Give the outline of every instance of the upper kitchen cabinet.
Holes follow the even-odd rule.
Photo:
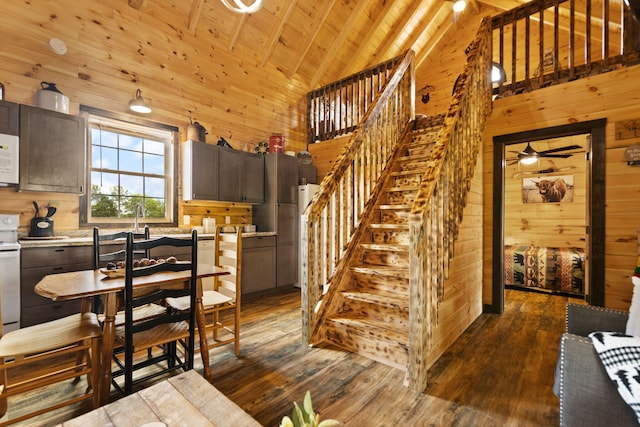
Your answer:
[[[201,142],[189,140],[183,144],[183,200],[219,200],[219,187],[218,176],[219,154],[219,147]]]
[[[277,173],[270,175],[276,177],[276,181],[271,183],[271,188],[276,190],[275,196],[277,203],[297,203],[297,197],[298,191],[297,189],[299,177],[298,162],[295,157],[279,153],[273,153],[266,157],[267,168],[270,168]]]
[[[226,148],[211,144],[189,140],[184,143],[183,150],[183,200],[202,200],[253,203],[262,203],[264,199],[264,160],[262,155],[244,152]]]
[[[221,147],[220,152],[219,175],[220,173],[220,200],[225,201],[234,201],[257,204],[264,202],[264,155],[249,153]]]
[[[5,101],[0,101],[0,134],[13,135],[19,135],[19,105],[16,103]]]
[[[45,109],[20,104],[20,137],[19,186],[20,190],[44,191],[79,194],[84,192],[85,172],[85,126],[82,118]]]

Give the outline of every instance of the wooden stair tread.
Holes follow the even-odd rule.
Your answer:
[[[408,268],[404,267],[383,266],[359,265],[357,266],[352,266],[351,269],[354,272],[363,274],[385,276],[397,277],[409,280],[409,273]]]
[[[328,319],[330,321],[347,327],[353,332],[365,337],[374,338],[377,340],[386,341],[408,346],[408,334],[399,332],[397,330],[389,328],[386,323],[362,317],[339,316],[335,316]]]
[[[409,245],[396,244],[390,243],[361,243],[360,246],[365,249],[381,251],[404,252],[409,252]]]
[[[401,186],[399,187],[389,187],[384,189],[385,192],[389,192],[408,191],[416,191],[420,188],[417,186]]]
[[[389,176],[396,177],[411,175],[422,174],[424,173],[424,171],[417,169],[411,169],[413,170],[408,170],[393,172]]]
[[[385,230],[400,230],[409,231],[409,225],[405,223],[404,224],[394,223],[376,223],[374,224],[370,224],[367,226],[371,229]]]
[[[407,294],[404,296],[388,292],[376,291],[378,292],[354,291],[343,291],[342,296],[349,299],[365,302],[408,312],[409,306]]]
[[[404,204],[393,205],[387,204],[383,204],[385,205],[380,205],[379,204],[378,209],[383,210],[408,210],[412,209],[412,205]]]

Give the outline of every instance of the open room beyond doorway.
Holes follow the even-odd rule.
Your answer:
[[[493,277],[493,312],[503,312],[505,282],[514,282],[513,265],[505,265],[505,246],[509,246],[508,251],[527,251],[529,246],[542,247],[560,247],[567,256],[579,257],[582,250],[585,257],[583,282],[580,287],[579,280],[551,285],[566,294],[584,294],[586,301],[593,305],[604,305],[604,181],[605,119],[493,137],[494,151]],[[518,153],[526,150],[528,142],[538,152],[546,151],[550,154],[575,153],[566,159],[554,157],[539,157],[529,167],[518,163]],[[535,212],[537,218],[527,218],[515,219],[513,212],[507,215],[509,203],[514,203],[516,193],[520,199],[518,209],[524,214]],[[554,226],[550,226],[554,210],[563,215]],[[526,281],[521,268],[517,267],[516,281]],[[511,278],[505,279],[505,266]],[[539,191],[544,186],[550,187],[548,191]],[[578,247],[579,251],[567,250],[571,247]],[[559,148],[574,146],[570,151]],[[544,282],[540,284],[536,289],[545,288]],[[574,216],[564,223],[564,218]],[[568,203],[570,196],[574,202]],[[527,283],[522,283],[523,290]],[[544,227],[546,232],[539,231]]]

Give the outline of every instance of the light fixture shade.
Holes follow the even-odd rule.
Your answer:
[[[141,90],[137,88],[135,98],[129,102],[129,106],[130,110],[139,113],[147,114],[152,112],[151,108],[145,101],[141,94]]]
[[[262,7],[262,0],[253,0],[253,2],[249,1],[249,5],[245,4],[245,0],[220,0],[228,9],[238,13],[243,13],[247,14],[256,12],[258,10]]]
[[[527,147],[518,155],[520,163],[524,164],[525,165],[529,165],[535,163],[538,159],[538,152],[533,149],[530,145],[531,144],[527,143]]]
[[[461,12],[465,9],[466,5],[466,1],[464,0],[459,0],[454,2],[453,11],[457,13]]]

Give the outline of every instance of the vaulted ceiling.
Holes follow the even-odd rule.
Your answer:
[[[453,12],[453,1],[440,0],[264,0],[263,8],[252,14],[240,14],[230,11],[218,0],[129,0],[129,5],[143,13],[171,18],[170,24],[181,31],[202,35],[208,34],[215,49],[240,53],[245,58],[250,57],[253,66],[262,67],[271,64],[290,79],[295,78],[308,85],[310,90],[396,56],[409,48],[417,53],[417,66],[421,65],[459,20],[472,18],[479,22],[482,16],[495,14],[525,3],[517,0],[469,1],[466,9],[459,15]]]

